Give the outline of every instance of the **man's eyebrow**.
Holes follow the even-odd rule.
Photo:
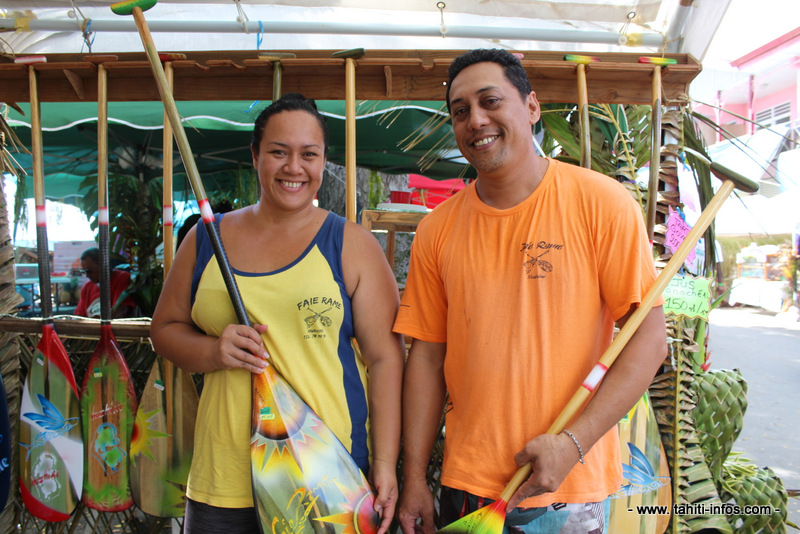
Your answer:
[[[476,94],[480,94],[497,88],[499,86],[490,85],[479,89],[474,93]],[[451,105],[459,102],[465,99],[462,97],[460,98],[456,98],[451,100]]]

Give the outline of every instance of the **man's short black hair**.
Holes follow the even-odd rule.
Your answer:
[[[517,89],[524,100],[532,90],[531,84],[519,59],[510,52],[504,49],[475,49],[467,52],[455,58],[451,63],[449,69],[449,78],[446,93],[446,102],[449,113],[450,109],[450,90],[453,81],[463,69],[477,63],[486,62],[493,62],[503,67],[505,76]]]
[[[87,249],[82,253],[80,258],[81,260],[90,259],[96,264],[99,265],[100,263],[100,255],[99,250],[96,246],[91,248]]]

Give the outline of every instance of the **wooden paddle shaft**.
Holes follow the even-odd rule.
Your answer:
[[[273,64],[273,94],[272,98],[273,102],[280,99],[282,90],[282,65],[280,61],[274,61]]]
[[[173,133],[165,107],[164,119],[163,144],[163,189],[162,193],[163,215],[164,261],[164,278],[165,280],[171,268],[174,259],[173,218],[172,202],[173,198]],[[168,450],[173,451],[174,421],[174,364],[170,359],[162,358],[164,366],[165,410]],[[174,83],[174,74],[171,62],[167,62],[164,67],[166,80],[171,93]],[[170,453],[167,460],[170,467],[173,459]],[[158,366],[158,359],[153,363]]]
[[[46,201],[45,197],[42,130],[40,102],[38,94],[38,73],[33,63],[28,66],[29,72],[29,83],[31,118],[31,145],[33,169],[34,196],[36,208],[37,240],[37,258],[39,266],[40,298],[40,305],[42,317],[49,321],[52,315],[50,263],[46,223]]]
[[[200,208],[201,214],[224,281],[240,324],[250,326],[250,321],[245,312],[240,293],[222,245],[199,173],[166,76],[144,16],[140,7],[134,5],[132,12],[139,33],[142,41],[167,115],[193,191]]]
[[[108,182],[108,82],[107,71],[103,65],[99,64],[97,68],[98,82],[98,151],[97,162],[98,184],[98,222],[100,269],[99,278],[101,298],[101,321],[110,322],[112,318],[111,307],[110,273],[109,242]]]
[[[345,62],[346,78],[345,76],[346,90],[346,141],[345,154],[346,176],[346,219],[356,223],[356,136],[355,113],[355,60],[351,57],[346,57]]]
[[[651,151],[649,175],[648,192],[646,212],[646,227],[648,238],[652,244],[654,237],[654,231],[657,202],[657,195],[660,166],[661,136],[661,66],[656,64],[653,71],[652,84],[652,105],[651,128]]]
[[[583,63],[577,63],[577,70],[578,93],[579,113],[580,139],[580,162],[582,167],[587,168],[591,168],[591,146],[589,122],[588,94],[586,72],[586,65]]]
[[[608,369],[612,364],[648,314],[656,301],[670,282],[713,220],[716,214],[736,185],[733,180],[726,179],[701,214],[696,223],[660,274],[642,301],[606,350],[594,369]],[[561,432],[589,398],[594,388],[588,389],[585,382],[577,391],[548,430],[547,434],[557,434]],[[500,499],[507,501],[531,473],[531,467],[528,462],[517,471],[500,495]],[[588,380],[599,372],[593,370]],[[601,379],[605,371],[598,374]]]
[[[162,160],[163,164],[163,187],[162,194],[163,216],[164,274],[165,279],[171,268],[174,257],[174,236],[173,213],[173,133],[166,110],[165,109],[162,146],[163,152]],[[165,77],[170,88],[174,87],[172,63],[167,62],[165,66]]]

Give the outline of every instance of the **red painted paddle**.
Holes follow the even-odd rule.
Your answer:
[[[37,518],[55,522],[67,520],[81,498],[82,488],[84,446],[81,438],[78,390],[69,358],[61,341],[56,334],[52,320],[50,265],[47,239],[41,119],[38,91],[38,74],[33,63],[40,62],[43,58],[22,60],[29,65],[32,150],[37,229],[37,246],[41,309],[43,320],[42,335],[32,359],[24,383],[20,407],[19,448],[20,467],[19,480],[22,499],[27,509]]]
[[[710,163],[711,171],[724,182],[700,215],[696,223],[660,274],[642,301],[601,357],[582,385],[547,431],[548,434],[559,434],[577,413],[598,386],[609,368],[638,328],[713,220],[724,202],[735,187],[747,192],[754,192],[758,190],[757,184],[733,171],[715,163]],[[499,534],[503,529],[508,501],[530,475],[532,470],[529,463],[517,470],[496,501],[442,528],[439,532],[465,534]]]
[[[133,505],[129,484],[129,449],[136,408],[136,396],[128,367],[111,328],[111,290],[110,285],[111,271],[109,259],[109,233],[107,157],[107,71],[101,63],[97,68],[98,80],[98,206],[100,270],[101,328],[99,341],[89,362],[84,376],[81,398],[81,408],[84,440],[87,445],[86,452],[83,502],[91,508],[105,512],[125,510]]]

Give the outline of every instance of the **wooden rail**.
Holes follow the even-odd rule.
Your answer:
[[[271,99],[274,67],[270,61],[258,58],[267,51],[185,51],[187,59],[173,61],[176,100],[189,101]],[[401,50],[367,50],[366,55],[356,61],[357,100],[444,100],[448,67],[452,59],[464,51],[442,50],[407,51]],[[601,61],[587,66],[588,101],[593,103],[650,104],[652,65],[637,63],[641,54],[607,53],[594,55]],[[292,52],[297,57],[281,59],[283,92],[299,92],[319,100],[345,100],[345,59],[330,57],[337,50],[273,51]],[[72,54],[46,54],[47,62],[35,65],[40,77],[40,101],[45,102],[97,101],[96,65],[86,60],[88,55]],[[525,51],[523,63],[541,103],[577,102],[576,65],[563,60],[564,52]],[[105,64],[108,71],[109,101],[159,101],[158,92],[145,53],[119,53],[116,60]],[[678,62],[663,68],[662,79],[665,104],[678,101],[688,92],[689,84],[701,70],[701,65],[688,54],[667,54]],[[27,65],[0,61],[0,102],[29,102]]]

